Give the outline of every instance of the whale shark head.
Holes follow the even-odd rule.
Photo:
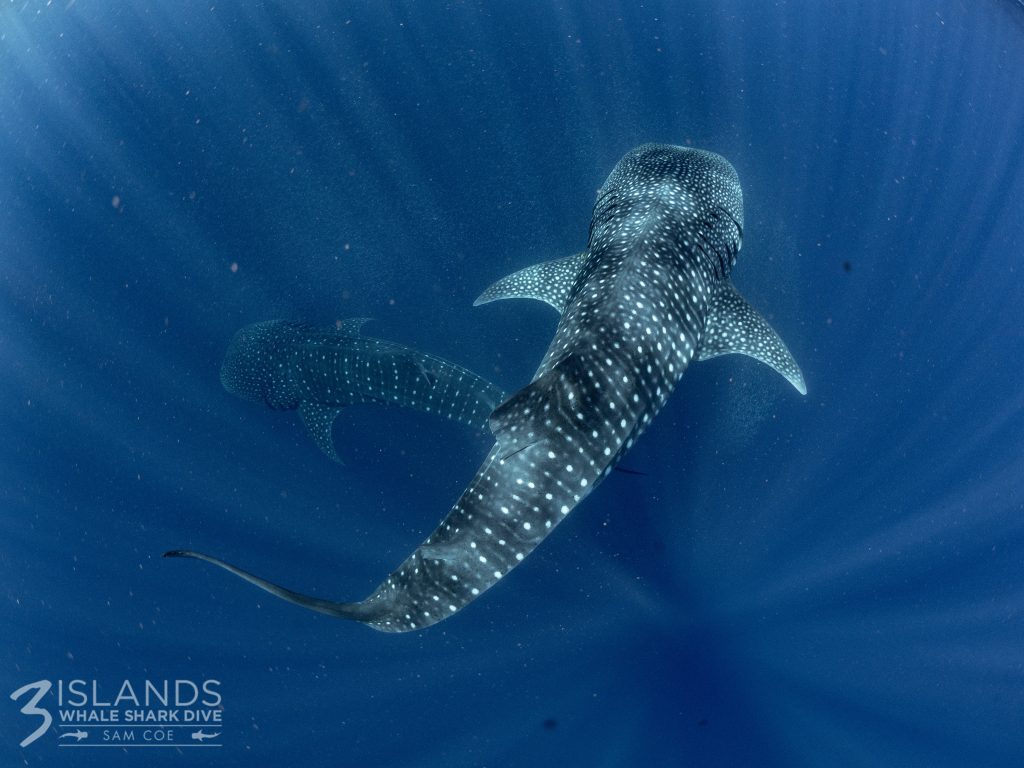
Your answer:
[[[266,405],[272,409],[283,410],[296,409],[300,403],[298,386],[293,379],[289,353],[290,345],[299,337],[304,325],[290,321],[276,320],[257,323],[243,327],[232,338],[221,367],[221,382],[227,391],[241,398]]]
[[[685,147],[650,143],[639,146],[621,158],[598,193],[591,225],[590,246],[607,237],[619,237],[642,243],[646,234],[660,234],[679,244],[720,280],[729,276],[742,243],[743,211],[742,191],[737,173],[728,161],[716,153]]]

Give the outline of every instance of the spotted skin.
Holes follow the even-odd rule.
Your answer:
[[[747,355],[768,365],[780,373],[803,395],[807,392],[805,380],[799,367],[783,342],[758,312],[743,299],[729,282],[721,282],[715,286],[704,336],[701,343],[698,359],[702,361],[722,355],[735,353]]]
[[[545,262],[522,269],[496,282],[481,294],[474,302],[474,306],[479,306],[499,299],[512,297],[531,298],[546,302],[562,313],[575,279],[587,258],[588,253],[584,252],[564,258]]]
[[[563,303],[560,290],[541,291],[527,283],[511,282],[493,294],[529,295],[547,300],[563,312],[556,333],[532,382],[498,407],[489,419],[496,442],[477,474],[439,527],[367,599],[357,603],[336,603],[301,596],[220,561],[211,561],[282,598],[331,615],[357,620],[384,632],[402,632],[424,628],[454,614],[502,579],[535,548],[612,469],[658,412],[704,341],[713,304],[727,281],[741,244],[743,215],[740,185],[732,165],[716,154],[693,149],[647,144],[623,156],[600,191],[593,213],[588,247],[575,275],[556,272],[568,285]]]
[[[344,407],[358,403],[390,404],[434,414],[483,430],[489,415],[505,396],[499,387],[465,369],[440,358],[391,342],[362,335],[360,329],[367,319],[355,318],[342,322],[338,328],[319,328],[283,320],[255,323],[236,332],[222,363],[221,380],[226,390],[242,398],[281,410],[298,409],[309,434],[327,455],[338,461],[331,434],[332,421]]]
[[[727,354],[742,354],[763,362],[781,374],[802,394],[806,394],[806,384],[798,365],[782,340],[758,312],[744,300],[727,278],[713,283],[708,304],[708,311],[697,359],[704,360]],[[566,258],[545,262],[525,268],[497,281],[485,290],[474,303],[479,305],[506,298],[527,298],[541,300],[562,313],[588,255],[584,252]]]

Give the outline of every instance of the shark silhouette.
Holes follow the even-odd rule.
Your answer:
[[[240,397],[279,410],[297,409],[309,435],[329,457],[340,462],[332,437],[332,423],[344,407],[358,403],[391,404],[435,414],[480,429],[486,429],[488,416],[506,396],[500,388],[472,372],[441,358],[392,342],[365,336],[359,331],[368,318],[353,318],[341,322],[336,328],[319,328],[301,323],[279,320],[256,323],[238,330],[230,344],[221,367],[221,381],[226,390]]]
[[[536,297],[559,309],[561,316],[555,335],[531,383],[505,401],[489,417],[496,442],[472,481],[437,529],[362,602],[341,603],[310,597],[283,588],[218,559],[196,552],[169,552],[210,562],[281,598],[325,614],[358,621],[385,632],[404,632],[429,626],[451,616],[506,576],[607,476],[661,408],[691,361],[732,353],[746,354],[770,365],[788,379],[801,394],[807,393],[803,377],[789,350],[762,317],[737,293],[729,278],[743,238],[743,209],[740,182],[731,164],[716,153],[648,143],[624,155],[597,194],[586,252],[524,269],[489,287],[476,303],[511,297]]]
[[[88,732],[82,729],[78,729],[74,731],[67,731],[60,734],[59,739],[74,738],[76,742],[80,742],[88,737]]]

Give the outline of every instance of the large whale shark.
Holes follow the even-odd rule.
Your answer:
[[[496,442],[470,484],[437,529],[364,600],[347,604],[300,595],[210,556],[194,552],[168,553],[209,561],[286,600],[334,616],[359,621],[384,632],[404,632],[430,626],[456,613],[507,575],[606,477],[659,411],[691,361],[731,353],[749,355],[775,368],[802,393],[807,392],[802,375],[790,352],[769,325],[736,291],[729,278],[743,238],[743,203],[738,176],[729,162],[715,153],[688,148],[647,143],[623,156],[600,190],[593,211],[588,246],[582,254],[528,268],[497,282],[477,302],[520,296],[543,299],[562,312],[555,335],[531,383],[507,399],[488,420]]]
[[[362,335],[361,330],[368,318],[353,318],[339,322],[336,327],[320,328],[303,323],[279,320],[256,323],[240,329],[231,340],[221,368],[221,382],[228,392],[279,411],[297,409],[310,437],[331,458],[340,462],[332,437],[332,424],[344,407],[359,403],[390,404],[434,414],[484,430],[491,412],[506,396],[500,388],[468,370],[439,357],[394,342]]]

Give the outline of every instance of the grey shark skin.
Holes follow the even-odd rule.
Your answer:
[[[775,367],[802,393],[806,390],[798,366],[772,329],[733,289],[728,278],[741,246],[743,215],[740,185],[733,167],[719,155],[694,149],[647,144],[622,157],[600,191],[593,213],[588,248],[583,254],[521,270],[488,289],[477,303],[519,296],[546,300],[562,312],[557,331],[532,382],[498,407],[489,419],[496,443],[466,490],[436,530],[365,601],[340,604],[296,594],[213,558],[200,556],[281,597],[330,615],[356,620],[382,631],[403,632],[426,627],[452,615],[505,577],[606,477],[659,410],[691,361],[733,352],[750,355]]]
[[[471,372],[444,359],[392,342],[362,335],[360,331],[367,318],[353,318],[341,322],[337,328],[317,328],[306,324],[280,320],[255,323],[239,330],[230,343],[221,368],[221,382],[228,392],[277,410],[297,409],[311,438],[331,458],[339,462],[330,428],[343,407],[358,403],[391,404],[435,414],[480,429],[486,428],[488,416],[506,396],[500,388]]]

